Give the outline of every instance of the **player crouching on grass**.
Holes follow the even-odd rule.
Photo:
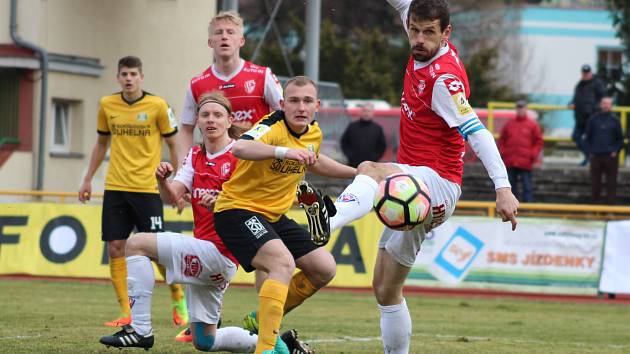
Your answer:
[[[194,237],[169,232],[153,233],[138,233],[128,240],[126,248],[128,274],[127,278],[131,308],[131,323],[115,334],[101,338],[100,342],[106,346],[152,348],[154,341],[151,320],[151,301],[155,280],[151,259],[166,267],[167,283],[186,284],[186,292],[193,343],[197,350],[208,351],[253,352],[258,337],[239,327],[217,328],[223,296],[237,268],[237,261],[218,236],[214,228],[213,204],[224,183],[230,178],[237,162],[231,151],[236,138],[231,127],[233,119],[231,105],[222,94],[215,92],[201,96],[197,106],[198,124],[203,140],[202,144],[191,149],[172,183],[167,180],[174,170],[169,162],[161,162],[156,172],[161,197],[168,203],[178,200],[185,193],[190,193],[194,219]],[[274,353],[290,353],[283,340],[278,340]],[[290,340],[296,337],[295,331],[289,331],[283,335]]]

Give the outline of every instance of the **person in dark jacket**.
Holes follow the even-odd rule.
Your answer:
[[[362,161],[379,161],[383,155],[386,148],[386,142],[384,133],[382,127],[377,123],[372,120],[374,115],[372,103],[365,103],[361,108],[361,114],[359,120],[353,122],[348,125],[341,138],[341,147],[344,154],[348,160],[348,166],[357,167]]]
[[[516,116],[512,120],[508,121],[501,131],[498,144],[500,153],[507,168],[508,178],[511,185],[513,194],[521,201],[526,202],[533,202],[532,180],[531,173],[534,164],[539,156],[544,144],[541,130],[537,122],[527,117],[527,103],[522,100],[517,102]],[[520,180],[522,184],[522,193],[519,193],[518,182]],[[522,199],[518,197],[522,195]]]
[[[574,110],[575,123],[572,138],[578,148],[584,155],[584,160],[579,164],[584,167],[588,162],[588,154],[583,145],[583,136],[585,127],[590,116],[597,111],[598,105],[602,98],[607,94],[605,86],[602,81],[595,77],[589,64],[584,64],[581,68],[581,79],[575,87],[574,96],[568,107]]]
[[[618,118],[611,112],[612,104],[612,99],[609,97],[604,97],[600,103],[600,111],[590,117],[586,126],[584,137],[584,145],[590,156],[591,165],[590,169],[592,193],[592,199],[593,203],[601,203],[600,195],[602,174],[606,176],[607,186],[606,204],[615,204],[618,167],[618,153],[622,147],[623,143],[623,136],[621,124]]]

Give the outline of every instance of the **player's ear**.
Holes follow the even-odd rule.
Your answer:
[[[285,103],[284,99],[280,99],[279,104],[281,109],[284,111],[285,107]]]
[[[239,43],[239,47],[243,47],[245,43],[245,37],[243,36],[241,36]]]
[[[452,26],[449,24],[446,28],[442,33],[443,40],[448,40],[452,31]]]
[[[318,112],[319,108],[320,108],[321,102],[318,98],[316,101],[316,105],[315,109],[316,108],[315,112]]]
[[[233,114],[230,113],[227,117],[228,121],[231,127],[231,125],[232,125],[234,121],[234,117]]]
[[[212,39],[210,38],[208,38],[207,43],[208,47],[211,48],[212,48]]]

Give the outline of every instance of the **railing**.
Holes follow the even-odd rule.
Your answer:
[[[613,220],[630,219],[630,207],[620,206],[598,205],[556,204],[540,203],[521,203],[519,209],[518,216],[563,218],[583,220]],[[457,215],[472,215],[496,217],[495,202],[485,201],[458,201],[455,213]],[[0,190],[0,196],[10,196],[31,197],[36,201],[40,201],[42,197],[58,198],[59,202],[65,203],[67,198],[73,201],[77,201],[77,192],[59,192],[37,191],[18,191]],[[102,199],[103,193],[92,193],[92,199]]]
[[[0,196],[10,196],[27,197],[25,198],[31,197],[32,199],[39,200],[44,197],[54,198],[58,198],[59,202],[65,203],[67,198],[73,199],[74,201],[78,201],[78,192],[62,192],[40,191],[32,190],[28,191],[24,190],[17,190],[13,191],[9,190],[0,190]],[[91,199],[103,199],[103,193],[91,193]]]
[[[516,105],[515,102],[504,102],[490,101],[487,106],[488,111],[487,122],[487,129],[496,137],[498,137],[499,133],[494,131],[494,109],[515,109]],[[566,105],[556,105],[532,103],[528,103],[527,108],[532,110],[551,111],[572,110]],[[613,106],[612,111],[620,114],[620,120],[624,137],[626,136],[627,126],[627,118],[630,111],[630,107],[626,106]],[[544,136],[543,138],[545,142],[568,142],[572,141],[570,137],[562,137]],[[619,154],[619,161],[621,165],[625,162],[625,149],[622,149]],[[627,143],[624,139],[624,144]]]
[[[547,217],[562,218],[584,220],[615,220],[630,219],[630,207],[622,206],[600,205],[557,204],[545,203],[521,203],[519,207],[518,216],[539,217]],[[475,215],[496,217],[495,202],[483,201],[458,201],[455,213],[457,215]]]

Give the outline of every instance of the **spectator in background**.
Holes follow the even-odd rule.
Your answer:
[[[359,120],[350,123],[343,134],[341,140],[341,147],[344,154],[348,160],[348,166],[357,167],[362,161],[379,161],[383,155],[386,148],[385,136],[382,127],[377,123],[373,121],[374,109],[373,104],[368,102],[361,106],[361,111]]]
[[[591,165],[590,167],[592,194],[592,199],[593,203],[600,203],[601,177],[605,174],[607,183],[607,189],[606,204],[614,204],[616,195],[616,187],[618,168],[618,160],[617,156],[623,144],[623,135],[620,122],[611,111],[612,105],[612,98],[608,97],[603,97],[600,103],[600,111],[590,117],[586,126],[584,137],[584,145],[590,156]]]
[[[507,168],[508,176],[514,194],[520,201],[527,202],[533,202],[532,182],[531,173],[534,164],[538,158],[543,147],[543,140],[541,130],[538,124],[527,117],[527,105],[526,101],[522,100],[516,103],[516,116],[505,125],[501,131],[498,145],[502,157]],[[519,191],[519,179],[522,185],[522,195]]]
[[[581,79],[575,87],[574,96],[568,107],[574,110],[575,124],[572,138],[578,148],[584,155],[584,160],[579,164],[582,166],[588,165],[588,153],[583,145],[583,136],[585,127],[590,116],[597,111],[597,106],[600,101],[607,93],[604,85],[592,72],[590,65],[584,64],[581,68]]]

